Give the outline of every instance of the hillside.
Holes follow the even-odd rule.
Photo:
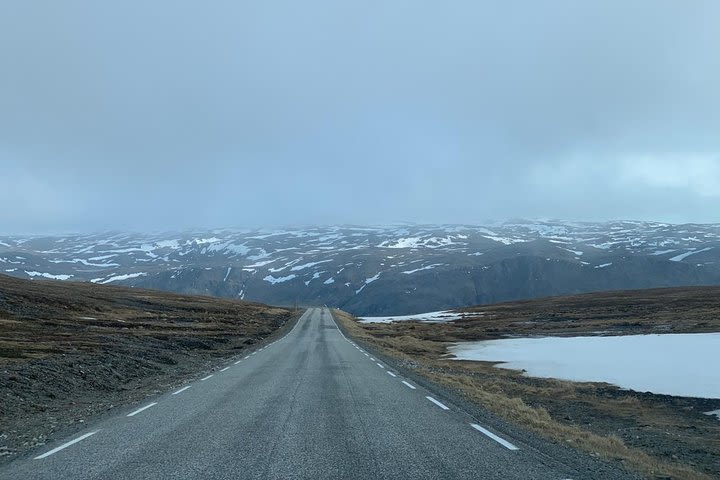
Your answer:
[[[276,334],[294,315],[290,310],[254,303],[85,283],[23,280],[0,275],[0,399],[0,459],[43,443],[54,433],[80,427],[87,417],[167,388],[224,358],[238,354]]]
[[[366,327],[382,335],[385,328],[394,334],[403,335],[410,331],[415,336],[437,339],[441,336],[446,341],[488,340],[520,336],[618,335],[662,333],[697,333],[720,332],[720,287],[678,287],[672,288],[597,292],[567,296],[547,297],[529,300],[461,308],[455,312],[463,319],[441,323],[405,321],[386,323],[367,323]],[[413,315],[406,318],[412,320]]]
[[[459,225],[408,225],[369,227],[310,227],[276,230],[217,230],[146,235],[118,233],[45,237],[0,237],[0,272],[26,279],[50,278],[123,285],[259,301],[275,305],[324,304],[338,307],[357,315],[404,314],[546,296],[607,290],[720,284],[720,225],[676,225],[647,222],[619,222],[597,223],[516,221],[485,226]]]

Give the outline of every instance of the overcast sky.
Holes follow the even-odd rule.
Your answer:
[[[141,230],[303,224],[415,222],[476,223],[489,219],[550,217],[582,220],[645,219],[679,222],[717,222],[720,200],[720,1],[431,1],[408,0],[316,1],[61,1],[6,0],[0,14],[0,233],[36,233],[117,229]]]

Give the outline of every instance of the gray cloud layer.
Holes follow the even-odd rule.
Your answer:
[[[152,2],[16,1],[4,6],[0,21],[0,232],[30,231],[181,228],[191,226],[411,221],[474,222],[489,218],[551,216],[577,219],[642,218],[676,221],[715,221],[720,201],[720,1],[507,2],[329,1],[206,2],[158,1]]]

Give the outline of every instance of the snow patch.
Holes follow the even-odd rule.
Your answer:
[[[90,280],[93,283],[105,284],[117,281],[121,281],[134,278],[142,277],[148,274],[144,272],[137,272],[139,273],[126,274],[113,276],[108,278],[104,280],[102,278]]]
[[[73,275],[69,275],[61,274],[56,275],[42,272],[32,271],[25,271],[25,273],[31,277],[39,277],[58,280],[67,280],[73,277]]]
[[[291,268],[291,271],[297,271],[301,270],[317,265],[324,263],[330,262],[333,260],[321,260],[323,261],[312,262],[300,265],[296,265]]]
[[[694,250],[694,249],[690,251],[673,257],[669,259],[670,261],[679,262],[692,255],[703,252],[708,251],[712,249],[712,247],[708,247],[698,250]]]
[[[705,415],[716,416],[719,420],[720,418],[720,409],[716,410],[707,412],[704,412]]]
[[[421,271],[434,269],[434,268],[445,265],[446,264],[433,264],[431,265],[430,265],[415,269],[411,270],[403,271],[400,273],[407,274],[412,274]]]
[[[510,245],[516,243],[521,243],[526,242],[526,240],[517,238],[504,237],[493,235],[482,235],[483,237],[497,242],[502,243],[505,245]]]
[[[294,274],[290,274],[290,275],[282,277],[277,278],[271,275],[266,276],[263,280],[270,283],[274,285],[275,284],[286,282],[291,280],[297,277],[298,276]]]

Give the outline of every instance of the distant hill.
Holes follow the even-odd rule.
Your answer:
[[[677,225],[648,222],[624,222],[590,223],[520,220],[489,226],[451,225],[407,225],[368,227],[345,226],[243,231],[221,230],[145,235],[116,233],[54,237],[0,237],[0,272],[24,278],[49,278],[126,285],[259,301],[272,304],[329,304],[359,315],[403,314],[511,300],[606,290],[699,285],[720,285],[720,225]]]

